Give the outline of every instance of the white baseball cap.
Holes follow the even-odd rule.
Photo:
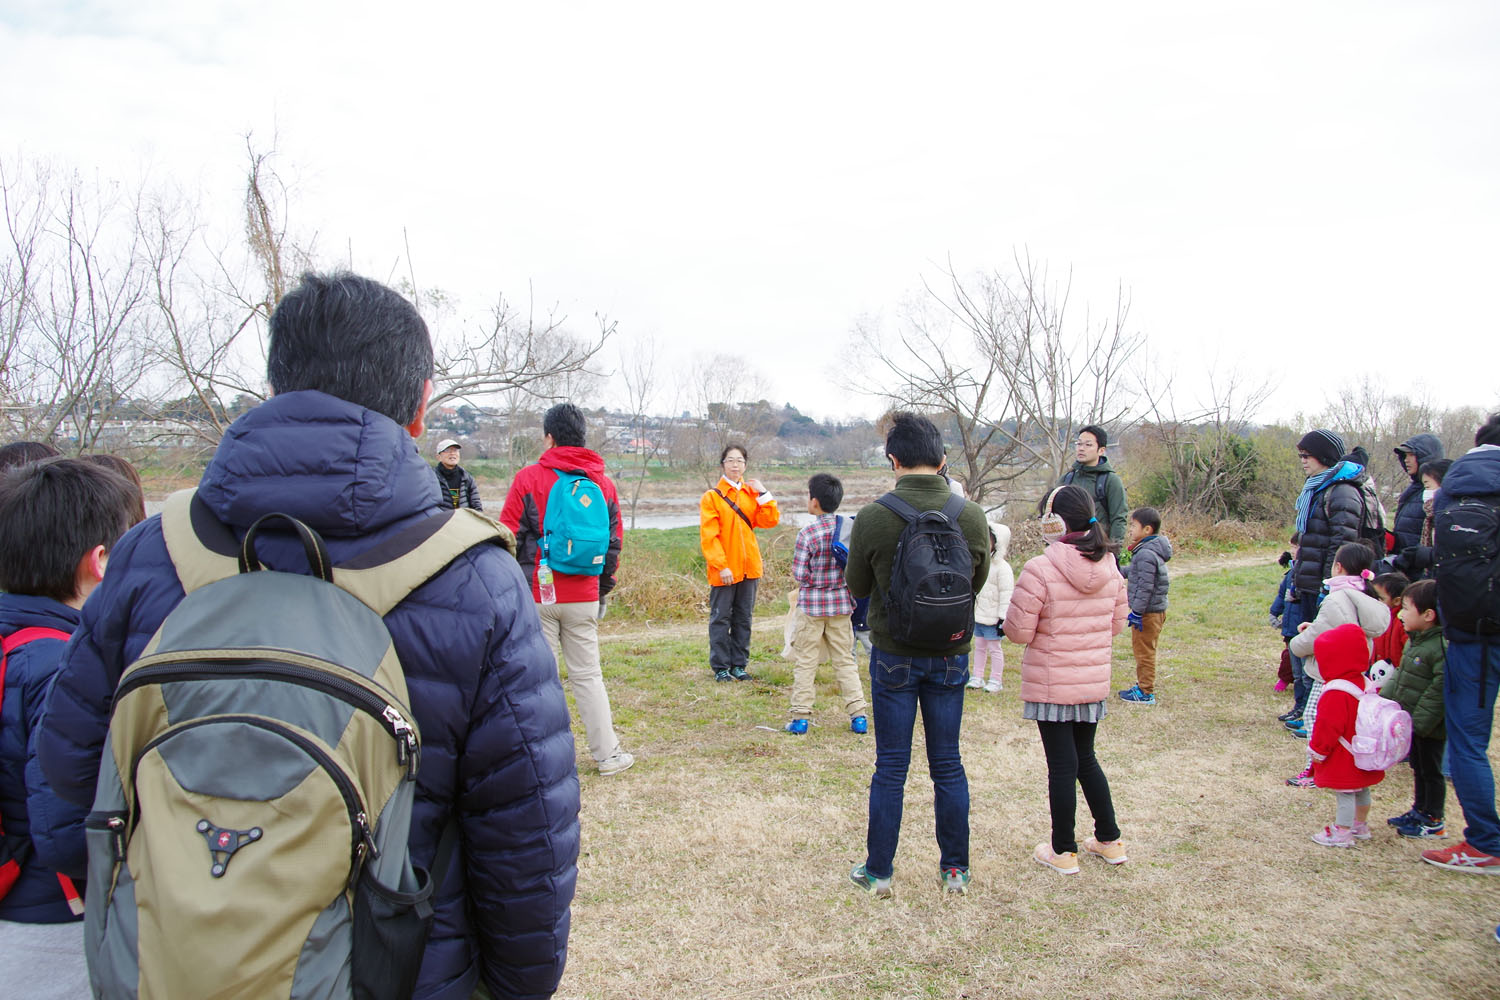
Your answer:
[[[455,447],[461,448],[460,442],[450,438],[446,438],[437,443],[436,451],[440,453],[450,448]]]

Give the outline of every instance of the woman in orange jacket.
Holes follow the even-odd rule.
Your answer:
[[[700,502],[700,535],[710,588],[710,665],[717,681],[746,680],[754,602],[763,567],[754,529],[775,527],[781,517],[775,500],[758,479],[744,479],[749,454],[743,445],[730,442],[721,453],[722,476],[716,485],[704,494]]]

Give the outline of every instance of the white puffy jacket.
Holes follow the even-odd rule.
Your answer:
[[[989,526],[996,539],[996,545],[987,579],[982,589],[976,594],[974,616],[976,623],[993,625],[1002,622],[1009,608],[1014,585],[1014,573],[1006,558],[1012,531],[1003,523],[991,521]]]

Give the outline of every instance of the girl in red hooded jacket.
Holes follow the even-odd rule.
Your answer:
[[[1337,796],[1335,821],[1312,835],[1312,839],[1323,846],[1349,848],[1358,840],[1369,840],[1371,835],[1366,822],[1371,804],[1370,788],[1383,780],[1384,772],[1363,770],[1356,765],[1346,744],[1354,739],[1359,699],[1341,688],[1324,688],[1308,748],[1313,759],[1313,777],[1317,787],[1333,790]],[[1364,672],[1368,663],[1368,647],[1365,634],[1358,624],[1344,624],[1318,635],[1314,644],[1314,655],[1325,682],[1338,679],[1346,680],[1362,690],[1365,686]]]

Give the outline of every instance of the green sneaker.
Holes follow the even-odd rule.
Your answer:
[[[864,864],[859,864],[852,869],[849,876],[851,882],[857,887],[867,892],[873,893],[876,898],[883,899],[890,899],[893,894],[890,878],[877,878],[868,874]]]
[[[954,867],[940,868],[940,882],[948,894],[966,895],[971,876],[967,870]]]

